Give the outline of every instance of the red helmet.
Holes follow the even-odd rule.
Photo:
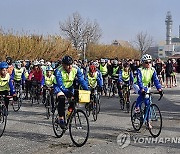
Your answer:
[[[90,65],[89,67],[89,71],[93,73],[96,72],[96,66],[94,65]]]

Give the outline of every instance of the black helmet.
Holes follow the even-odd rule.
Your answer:
[[[71,65],[73,64],[73,60],[72,57],[68,56],[64,56],[62,60],[62,64]]]
[[[9,65],[13,64],[12,63],[12,58],[10,57],[6,57],[6,61],[8,64]]]
[[[124,69],[125,68],[129,67],[129,63],[127,62],[126,61],[123,65]]]

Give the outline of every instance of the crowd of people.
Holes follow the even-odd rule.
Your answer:
[[[177,86],[176,74],[178,70],[178,66],[175,59],[168,59],[167,62],[164,62],[159,58],[153,61],[151,56],[147,54],[144,54],[141,59],[123,59],[119,60],[118,58],[111,59],[101,58],[101,59],[86,61],[88,60],[73,60],[73,58],[69,56],[65,56],[61,59],[55,62],[51,62],[43,60],[44,59],[31,61],[25,60],[18,60],[14,61],[11,57],[7,57],[6,60],[0,63],[0,94],[7,95],[12,95],[15,101],[18,99],[16,95],[16,91],[14,86],[16,82],[17,83],[21,84],[26,93],[25,99],[28,99],[29,95],[32,85],[32,81],[37,83],[36,84],[39,88],[39,95],[43,87],[53,87],[53,91],[51,91],[51,94],[55,93],[57,97],[59,118],[58,122],[63,129],[65,127],[65,123],[64,119],[65,115],[65,98],[73,97],[74,93],[74,89],[78,89],[80,85],[82,89],[87,90],[92,90],[97,87],[98,91],[103,95],[107,96],[110,80],[110,79],[114,79],[118,89],[118,93],[120,100],[123,99],[122,90],[123,85],[126,84],[131,85],[134,89],[139,95],[137,99],[136,111],[138,112],[138,107],[149,86],[155,86],[162,95],[162,87],[172,88],[173,86]],[[45,100],[45,94],[46,90],[42,90],[43,97],[43,103]],[[7,109],[9,102],[7,98],[5,99]],[[52,107],[54,107],[54,97],[52,97]],[[112,93],[115,95],[115,92]],[[70,108],[72,107],[70,104]]]

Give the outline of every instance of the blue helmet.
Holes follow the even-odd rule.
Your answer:
[[[8,68],[8,66],[7,62],[1,62],[0,65],[0,69]]]

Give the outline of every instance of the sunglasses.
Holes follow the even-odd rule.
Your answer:
[[[151,61],[146,61],[145,64],[151,64]]]

